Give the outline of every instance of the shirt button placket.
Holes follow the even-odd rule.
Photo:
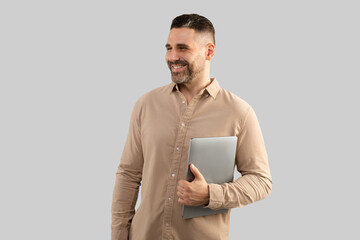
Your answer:
[[[186,135],[188,122],[194,110],[196,104],[199,99],[193,99],[189,105],[185,109],[181,117],[180,118],[178,135],[176,137],[175,145],[175,149],[171,166],[171,173],[167,187],[167,197],[165,205],[164,219],[163,225],[164,223],[165,228],[163,232],[163,239],[172,239],[171,234],[171,229],[172,211],[174,202],[174,197],[176,194],[176,187],[177,183],[175,178],[176,174],[175,173],[179,171],[180,165],[181,165],[182,151],[180,151],[183,146]],[[183,100],[182,103],[184,104],[187,102]]]

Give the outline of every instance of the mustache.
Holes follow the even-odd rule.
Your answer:
[[[188,65],[188,62],[184,60],[178,60],[173,62],[169,61],[168,62],[169,67],[170,66],[175,64],[184,65]]]

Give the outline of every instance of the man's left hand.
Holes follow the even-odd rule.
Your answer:
[[[190,164],[190,169],[193,174],[195,178],[192,182],[189,182],[185,180],[179,180],[177,189],[178,201],[180,204],[184,205],[197,206],[207,204],[209,203],[209,190],[208,185],[202,174],[200,172],[193,164]]]

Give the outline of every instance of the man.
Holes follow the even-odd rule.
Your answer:
[[[177,16],[172,22],[166,46],[166,61],[171,72],[172,83],[155,89],[141,96],[136,103],[132,112],[129,130],[117,173],[112,206],[112,240],[121,240],[125,239],[138,240],[176,239],[187,240],[215,240],[228,239],[229,228],[230,208],[241,207],[264,198],[270,193],[272,184],[263,137],[254,111],[247,103],[229,91],[221,88],[217,80],[210,77],[210,65],[215,49],[215,31],[211,22],[204,17],[194,14]],[[195,177],[195,181],[189,182],[185,181],[189,140],[194,137],[214,137],[217,136],[238,136],[235,165],[242,176],[231,183],[221,184],[207,184],[196,166],[191,165],[191,170]],[[182,218],[182,205],[204,206],[213,209],[228,208],[229,212],[225,213],[187,219]],[[141,195],[141,203],[138,210],[134,211],[140,184],[142,184]]]

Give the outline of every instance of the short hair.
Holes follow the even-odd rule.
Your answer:
[[[215,30],[213,25],[210,20],[205,17],[201,16],[197,14],[183,14],[174,18],[171,25],[170,30],[174,28],[179,28],[184,27],[188,28],[193,29],[197,32],[202,33],[208,33],[212,36],[214,45],[215,45]]]

